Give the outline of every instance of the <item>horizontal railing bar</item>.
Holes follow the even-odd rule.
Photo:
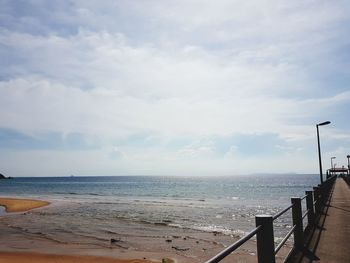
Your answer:
[[[246,242],[257,233],[258,233],[262,226],[260,225],[254,229],[245,236],[240,239],[215,256],[211,259],[205,262],[208,263],[215,263],[219,262],[224,258],[230,254]]]
[[[306,195],[302,197],[301,196],[301,200],[303,200],[308,196]]]
[[[279,244],[276,248],[275,250],[275,254],[279,253],[278,252],[289,238],[294,231],[296,227],[296,226],[295,224],[292,228],[287,234],[284,238]]]
[[[307,209],[303,215],[302,214],[302,219],[303,219],[307,216],[310,211],[310,209],[308,209],[308,211]]]
[[[273,216],[273,220],[277,219],[279,217],[289,210],[289,209],[293,207],[293,204],[292,204],[277,214]]]

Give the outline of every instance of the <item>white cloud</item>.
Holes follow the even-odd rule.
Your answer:
[[[175,166],[173,161],[183,164],[183,169],[195,170],[206,162],[206,170],[221,160],[207,160],[215,157],[212,145],[189,143],[181,149],[170,151],[162,147],[172,139],[187,136],[201,142],[202,138],[238,134],[274,133],[287,142],[279,146],[292,156],[303,156],[309,160],[313,157],[302,150],[314,140],[314,124],[325,116],[335,116],[339,105],[349,103],[350,93],[334,76],[334,90],[328,90],[325,84],[319,85],[319,77],[328,73],[326,64],[333,57],[334,73],[339,67],[345,76],[347,61],[338,61],[336,52],[349,41],[345,33],[349,6],[346,2],[335,3],[306,1],[253,1],[249,2],[229,1],[176,1],[122,2],[78,1],[73,4],[69,12],[63,12],[67,5],[56,4],[52,11],[53,20],[36,12],[40,5],[33,8],[33,16],[27,15],[32,27],[27,29],[23,21],[14,14],[6,16],[8,20],[19,20],[21,26],[4,26],[0,28],[0,43],[3,47],[1,67],[5,70],[0,77],[0,114],[1,128],[9,128],[34,136],[47,132],[85,134],[87,139],[97,137],[101,144],[100,154],[107,158],[113,156],[125,170],[133,169],[137,172],[156,170],[155,166],[159,164],[159,171],[171,170]],[[112,150],[113,140],[121,140],[135,134],[152,134],[160,139],[151,149],[121,147]],[[243,160],[233,145],[227,156],[232,155],[237,162],[222,160],[223,169],[250,170],[253,165],[262,169],[264,160],[252,159]],[[332,131],[338,138],[346,136],[349,127]],[[289,156],[282,156],[280,161],[290,169]],[[192,162],[179,158],[179,154],[197,158]],[[113,171],[114,167],[110,160],[100,161]],[[266,168],[276,161],[266,159]],[[329,140],[332,135],[325,130],[323,134]],[[306,170],[311,168],[302,161]],[[135,163],[139,164],[138,168],[133,168]],[[65,158],[58,153],[57,158]]]
[[[239,155],[238,147],[235,145],[231,145],[228,151],[226,152],[225,157],[230,159],[233,158],[237,158]]]
[[[123,158],[125,155],[125,153],[117,147],[113,147],[112,152],[111,150],[110,157],[111,159],[116,160]]]
[[[53,131],[65,133],[73,132],[86,133],[91,135],[96,134],[100,136],[117,136],[130,135],[141,132],[152,132],[162,135],[188,134],[199,135],[219,134],[223,135],[239,132],[251,133],[258,132],[280,132],[284,137],[292,136],[295,132],[299,133],[305,128],[288,124],[288,118],[296,118],[315,117],[318,113],[328,110],[337,105],[340,96],[328,99],[326,104],[323,99],[304,102],[280,98],[252,97],[232,97],[222,98],[220,94],[218,96],[198,98],[193,97],[176,98],[168,97],[159,99],[143,98],[128,96],[121,96],[118,90],[100,88],[85,90],[67,86],[46,80],[31,78],[27,79],[19,79],[0,83],[0,94],[2,99],[0,116],[4,127],[15,129],[31,133],[37,131]]]

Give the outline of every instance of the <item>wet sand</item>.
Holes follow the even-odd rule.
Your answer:
[[[0,252],[0,262],[13,263],[24,263],[22,262],[31,263],[98,263],[153,263],[156,261],[142,260],[137,259],[125,260],[121,260],[112,258],[91,256],[64,255],[45,254],[33,253],[24,253],[4,252]]]
[[[41,207],[46,206],[50,204],[49,202],[38,200],[23,199],[7,198],[0,198],[0,205],[5,207],[6,212],[22,212],[30,210]]]

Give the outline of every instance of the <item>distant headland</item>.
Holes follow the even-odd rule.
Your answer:
[[[14,179],[11,177],[6,177],[2,174],[0,172],[0,180],[3,179]]]

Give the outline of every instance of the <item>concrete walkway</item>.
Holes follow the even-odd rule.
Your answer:
[[[342,178],[338,178],[335,183],[332,195],[324,211],[324,214],[321,218],[317,228],[314,231],[312,236],[306,245],[306,249],[303,254],[293,258],[287,262],[300,263],[312,262],[325,263],[350,263],[350,187]]]
[[[350,189],[347,183],[342,178],[338,178],[335,184],[334,191],[332,196],[323,228],[321,232],[320,240],[315,255],[321,260],[318,262],[350,262]]]

